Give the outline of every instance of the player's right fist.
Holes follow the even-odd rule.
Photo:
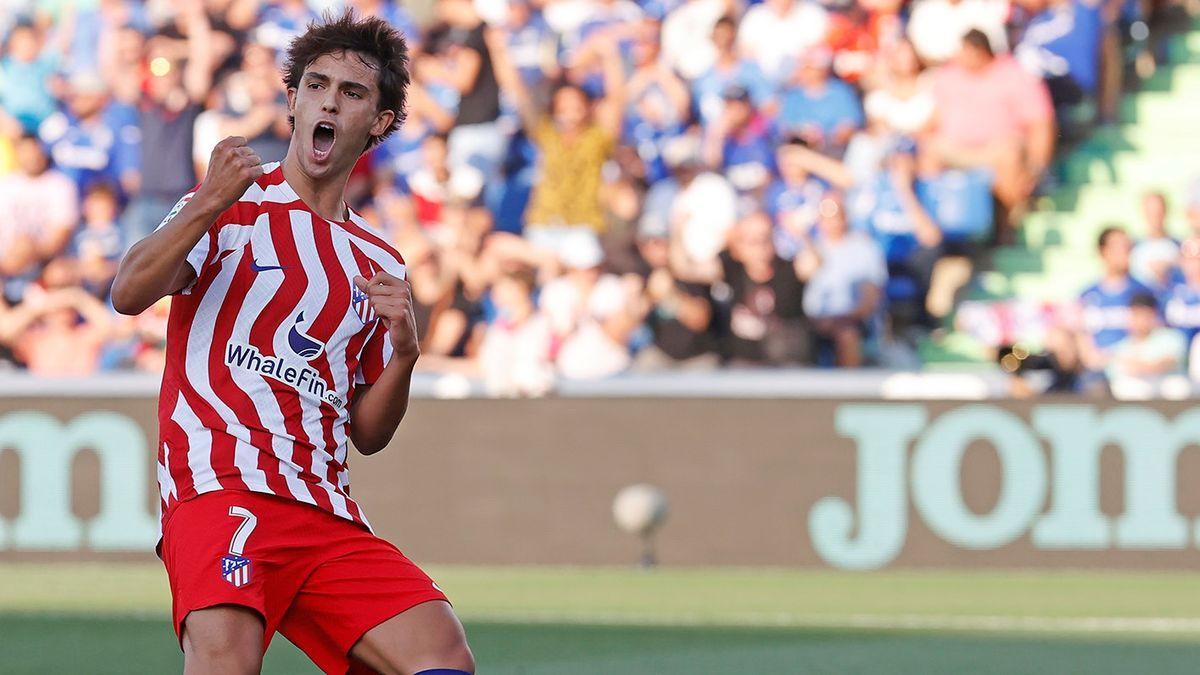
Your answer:
[[[262,176],[261,159],[247,144],[246,138],[239,136],[232,136],[224,139],[215,146],[210,157],[207,173],[194,198],[206,201],[215,209],[222,211],[231,206],[241,198],[252,183]]]

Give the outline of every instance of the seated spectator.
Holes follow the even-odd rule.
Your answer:
[[[832,342],[837,366],[858,367],[864,364],[863,346],[864,338],[870,335],[882,305],[884,287],[888,279],[886,262],[879,247],[866,233],[850,230],[842,200],[834,193],[821,202],[816,239],[812,249],[814,255],[798,258],[801,274],[808,281],[803,296],[804,313],[809,317],[817,336]]]
[[[291,136],[291,127],[288,118],[286,93],[279,88],[279,76],[274,54],[269,48],[256,44],[248,44],[241,52],[242,68],[226,78],[221,86],[224,104],[219,107],[205,111],[197,119],[193,152],[197,165],[206,170],[207,161],[217,142],[228,136],[242,136],[264,162],[280,161],[285,156]]]
[[[852,177],[842,164],[810,149],[806,141],[797,135],[789,138],[777,148],[775,155],[779,177],[767,188],[763,202],[764,209],[771,217],[775,225],[774,242],[777,253],[786,260],[793,260],[818,221],[820,204],[829,188],[848,189],[852,183]]]
[[[649,184],[665,178],[666,169],[661,158],[661,150],[664,144],[684,130],[690,110],[690,95],[686,84],[661,60],[657,25],[651,22],[640,22],[633,30],[632,56],[634,69],[625,86],[627,105],[623,126],[622,145],[635,150],[642,165],[639,175]]]
[[[624,101],[623,74],[614,38],[597,39],[595,43],[605,71],[605,97],[594,104],[580,87],[568,83],[558,87],[553,94],[549,116],[543,116],[536,107],[514,66],[498,34],[492,34],[489,41],[496,58],[497,72],[506,91],[513,99],[527,133],[541,151],[541,178],[534,190],[527,215],[525,236],[537,245],[556,252],[572,231],[585,228],[599,233],[604,225],[600,196],[603,164],[608,160],[622,124]]]
[[[447,141],[445,136],[437,134],[427,137],[422,145],[423,160],[421,167],[406,176],[407,186],[412,199],[417,222],[425,228],[436,229],[442,227],[442,205],[449,201],[465,204],[474,203],[480,196],[484,183],[484,176],[477,168],[468,164],[453,166],[448,164]]]
[[[570,379],[589,379],[605,377],[626,369],[630,363],[628,341],[641,319],[636,301],[636,288],[632,288],[621,278],[603,271],[603,250],[596,234],[589,229],[577,229],[568,234],[560,251],[560,261],[567,272],[543,285],[538,298],[539,311],[548,318],[557,348],[555,361],[559,374]]]
[[[764,212],[755,212],[740,219],[732,232],[728,249],[721,253],[720,264],[713,291],[714,297],[725,306],[722,330],[722,352],[730,366],[779,366],[811,363],[811,334],[802,303],[805,287],[800,274],[800,262],[789,262],[778,256],[774,250],[771,219]]]
[[[119,209],[118,195],[112,187],[104,183],[97,183],[88,190],[82,202],[83,223],[72,239],[69,253],[77,263],[80,276],[80,283],[88,292],[101,299],[107,298],[121,257],[125,250],[117,220]]]
[[[894,282],[902,279],[913,288],[893,298],[892,309],[905,324],[914,323],[933,328],[933,322],[925,308],[934,266],[942,252],[943,233],[918,199],[915,188],[916,176],[915,146],[910,139],[897,139],[886,158],[883,169],[872,182],[860,186],[854,191],[850,206],[851,216],[856,226],[871,234],[882,250],[887,261],[889,278]]]
[[[704,170],[699,141],[692,137],[679,137],[666,148],[666,159],[672,173],[671,179],[656,185],[647,197],[647,209],[664,207],[671,234],[671,263],[674,273],[681,278],[691,280],[711,279],[719,265],[718,255],[726,247],[728,234],[737,219],[737,196],[733,187],[722,174]]]
[[[751,5],[744,15],[738,30],[738,48],[741,53],[756,61],[763,73],[776,82],[783,82],[788,78],[790,65],[804,52],[822,43],[828,28],[828,16],[826,10],[814,0],[765,0],[759,4]]]
[[[777,123],[781,132],[803,136],[811,147],[831,156],[840,157],[851,137],[864,124],[863,115],[857,95],[851,86],[831,76],[831,53],[827,48],[817,47],[806,51],[798,58],[798,65],[780,96],[780,109]]]
[[[1081,354],[1083,363],[1090,370],[1096,372],[1106,370],[1111,361],[1113,347],[1129,335],[1130,323],[1130,304],[1134,296],[1152,294],[1150,289],[1130,275],[1129,261],[1132,245],[1129,237],[1121,227],[1109,226],[1102,231],[1098,239],[1098,248],[1103,268],[1101,279],[1083,291],[1079,301],[1081,312]]]
[[[756,62],[739,54],[735,47],[737,24],[733,18],[726,16],[718,20],[712,31],[712,40],[716,50],[716,56],[711,68],[692,80],[692,93],[698,118],[702,127],[707,128],[719,121],[725,106],[724,94],[735,84],[748,92],[752,104],[756,110],[769,114],[774,107],[774,88]]]
[[[36,276],[40,265],[61,252],[69,241],[78,219],[78,198],[75,185],[66,175],[50,167],[49,158],[37,137],[31,134],[19,139],[16,150],[17,171],[0,178],[0,250],[0,276],[8,277],[10,281],[4,288],[11,301],[18,299],[24,287],[20,280],[28,281]]]
[[[723,94],[725,105],[721,118],[714,124],[706,129],[705,148],[706,163],[709,167],[721,170],[735,188],[742,194],[758,191],[766,186],[774,172],[774,159],[773,130],[767,119],[756,111],[752,104],[749,92],[739,85],[732,85]]]
[[[1017,0],[1016,5],[1027,15],[1022,22],[1020,36],[1013,50],[1014,56],[1026,69],[1042,78],[1048,88],[1056,111],[1081,103],[1085,97],[1093,98],[1099,86],[1100,74],[1100,45],[1104,22],[1101,5],[1085,0]]]
[[[1165,291],[1176,281],[1175,276],[1180,250],[1179,244],[1166,232],[1166,217],[1168,209],[1165,195],[1160,192],[1150,192],[1143,196],[1141,207],[1145,226],[1145,236],[1134,245],[1130,260],[1131,274],[1146,285],[1158,291]]]
[[[645,305],[645,322],[653,337],[651,344],[642,348],[636,355],[633,366],[634,370],[659,370],[663,369],[706,370],[720,365],[710,327],[713,314],[708,285],[682,281],[673,275],[670,268],[670,250],[669,225],[663,218],[644,218],[638,231],[637,248],[645,268],[643,275]]]
[[[1008,211],[1007,217],[1014,223],[1050,162],[1054,146],[1055,125],[1053,111],[1045,85],[1023,69],[1010,56],[995,56],[984,32],[972,30],[962,39],[962,48],[954,61],[940,68],[933,76],[933,91],[937,110],[932,149],[936,159],[947,166],[958,168],[987,168],[995,173],[993,192]]]
[[[1187,343],[1195,350],[1197,342],[1195,338],[1200,332],[1200,238],[1194,237],[1185,241],[1180,248],[1180,277],[1172,287],[1167,290],[1163,296],[1163,312],[1166,324],[1181,331]],[[1190,360],[1194,368],[1200,365],[1200,359],[1194,358]]]
[[[35,27],[26,23],[19,23],[10,32],[0,52],[0,131],[12,135],[36,132],[41,123],[56,110],[56,100],[53,91],[59,66],[59,55],[55,44],[43,44],[43,37]]]
[[[500,396],[541,396],[549,391],[553,383],[553,335],[548,318],[537,312],[533,297],[534,285],[534,274],[526,269],[519,269],[500,275],[489,293],[496,313],[495,319],[486,326],[479,350],[479,361],[488,394]]]
[[[140,135],[136,110],[126,105],[108,101],[107,84],[98,74],[90,71],[76,71],[69,80],[65,109],[50,116],[39,127],[39,135],[48,148],[56,168],[72,179],[80,193],[98,181],[120,186],[125,195],[137,189],[139,182]],[[277,73],[273,85],[278,88]]]
[[[928,78],[923,76],[921,63],[910,41],[902,39],[885,51],[884,74],[877,88],[872,89],[864,98],[864,109],[868,118],[880,121],[888,133],[916,136],[926,131],[934,116],[935,102]]]
[[[1152,294],[1138,293],[1131,298],[1128,308],[1129,313],[1128,334],[1112,346],[1111,357],[1106,373],[1114,394],[1120,398],[1148,398],[1157,394],[1164,377],[1183,374],[1187,346],[1184,337],[1178,330],[1160,325],[1158,304]]]
[[[1005,25],[1008,17],[1009,5],[1002,0],[916,0],[912,5],[907,28],[908,35],[922,61],[929,65],[936,65],[949,61],[958,54],[963,37],[971,30],[977,30],[986,36],[993,49],[997,52],[1008,51]]]
[[[60,259],[47,269],[45,278],[54,282],[46,284],[50,290],[35,289],[28,292],[25,299],[10,312],[0,330],[0,342],[10,345],[17,358],[35,375],[54,377],[80,377],[95,374],[100,367],[100,354],[108,340],[113,336],[114,316],[101,302],[73,283],[61,280],[75,276],[68,260]]]

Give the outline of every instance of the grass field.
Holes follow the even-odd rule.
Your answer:
[[[1192,673],[1200,671],[1200,574],[1168,574],[989,572],[895,572],[864,574],[778,570],[638,570],[602,569],[435,567],[430,571],[456,602],[484,674],[865,673]],[[177,673],[181,662],[165,613],[168,605],[163,574],[158,566],[0,565],[0,673]],[[315,672],[298,651],[277,636],[263,672],[283,674]]]

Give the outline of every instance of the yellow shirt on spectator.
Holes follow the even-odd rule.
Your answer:
[[[542,154],[540,178],[534,189],[526,221],[531,226],[569,226],[586,225],[599,232],[605,228],[600,200],[601,170],[611,153],[615,140],[607,131],[597,125],[588,126],[572,142],[568,142],[550,119],[543,119],[530,134]]]

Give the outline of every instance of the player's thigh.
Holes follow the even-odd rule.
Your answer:
[[[183,620],[182,640],[185,662],[185,674],[218,673],[257,673],[261,670],[265,626],[262,617],[256,612],[248,608],[232,605],[220,605],[190,612]]]
[[[430,601],[415,606],[385,621],[367,632],[351,650],[351,656],[385,675],[415,673],[430,669],[446,668],[474,672],[474,661],[468,646],[463,628],[447,601]]]

